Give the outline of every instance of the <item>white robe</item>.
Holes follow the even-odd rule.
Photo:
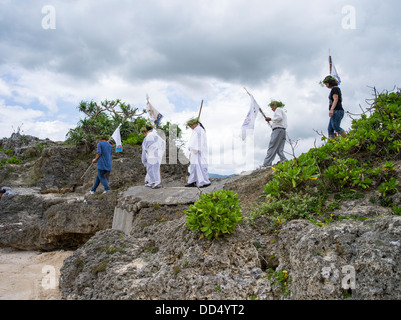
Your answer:
[[[198,124],[193,131],[190,139],[188,148],[190,152],[189,157],[190,162],[189,171],[190,175],[188,179],[188,184],[196,183],[198,187],[204,186],[210,183],[208,172],[208,165],[207,161],[208,155],[207,139],[205,131],[202,127]]]
[[[164,153],[165,153],[166,145],[165,141],[159,136],[155,130],[149,131],[142,144],[142,155],[141,159],[143,164],[146,168],[147,172],[145,179],[145,183],[146,183],[150,186],[158,186],[161,182],[160,167]]]

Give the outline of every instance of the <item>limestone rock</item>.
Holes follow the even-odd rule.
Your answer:
[[[69,194],[65,195],[55,194],[42,194],[36,189],[22,189],[14,188],[12,195],[2,196],[0,204],[0,246],[8,246],[23,250],[45,250],[70,249],[79,247],[100,230],[111,228],[114,209],[117,202],[117,192],[111,192],[105,195],[85,195]]]
[[[361,300],[386,299],[392,300],[401,298],[401,289],[399,285],[401,281],[401,245],[400,241],[401,231],[401,217],[387,216],[363,221],[347,220],[321,228],[304,221],[292,221],[285,225],[279,235],[278,249],[280,264],[277,269],[286,268],[289,272],[293,281],[291,287],[291,299],[297,300],[312,299],[320,300],[349,298]]]

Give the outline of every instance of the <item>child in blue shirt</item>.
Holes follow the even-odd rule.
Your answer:
[[[92,164],[93,163],[97,162],[97,166],[98,172],[95,182],[90,192],[93,195],[101,182],[104,187],[104,194],[111,189],[108,184],[110,173],[112,170],[112,146],[103,136],[99,141],[97,145],[97,153],[96,157],[92,160]]]

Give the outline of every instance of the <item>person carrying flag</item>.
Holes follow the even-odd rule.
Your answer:
[[[208,166],[207,162],[208,152],[206,132],[203,126],[199,121],[199,117],[190,120],[186,123],[186,127],[192,129],[192,134],[190,138],[188,148],[190,153],[189,157],[190,163],[189,169],[190,173],[187,183],[186,187],[197,187],[204,188],[210,186],[211,184],[208,173]]]
[[[267,154],[264,160],[263,167],[271,167],[276,155],[278,155],[282,163],[287,160],[284,154],[284,148],[286,140],[287,117],[283,109],[285,105],[280,101],[272,101],[269,105],[274,113],[273,118],[265,117],[265,119],[269,124],[271,121],[272,133],[271,138],[268,149]]]
[[[341,122],[344,116],[344,110],[342,104],[343,99],[342,98],[342,94],[340,89],[338,86],[338,81],[331,75],[326,77],[323,81],[323,83],[327,88],[331,90],[329,97],[329,115],[330,119],[328,127],[328,134],[330,140],[335,138],[335,131],[340,135],[345,138],[347,133],[341,127]]]
[[[90,192],[91,194],[95,194],[96,190],[101,182],[104,187],[104,192],[102,193],[107,193],[110,189],[108,184],[110,173],[112,170],[112,145],[106,140],[107,138],[106,136],[102,136],[97,144],[97,152],[96,157],[92,160],[92,164],[93,163],[97,162],[97,167],[98,173],[94,184]]]
[[[145,179],[145,186],[154,189],[160,188],[161,180],[160,167],[162,160],[166,147],[166,143],[157,133],[153,126],[148,125],[141,130],[144,134],[145,138],[142,143],[142,154],[141,159],[143,164],[146,168],[147,172]]]

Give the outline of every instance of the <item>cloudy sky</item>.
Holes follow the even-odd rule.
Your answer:
[[[18,130],[30,135],[55,140],[64,140],[69,128],[74,128],[83,115],[76,110],[80,101],[98,101],[119,99],[141,109],[145,107],[147,94],[154,107],[164,115],[164,119],[183,125],[186,120],[198,114],[200,103],[204,100],[201,120],[208,132],[210,172],[223,174],[236,173],[262,165],[272,131],[260,115],[256,121],[255,135],[243,143],[240,138],[240,130],[251,103],[244,86],[251,92],[267,116],[272,114],[267,105],[273,98],[285,102],[289,125],[288,134],[294,145],[287,144],[288,159],[307,151],[315,145],[321,145],[319,131],[327,135],[329,90],[318,84],[329,72],[328,56],[330,52],[341,79],[345,110],[356,115],[367,106],[366,99],[372,98],[372,86],[381,92],[400,86],[401,29],[399,0],[337,0],[333,1],[309,0],[292,1],[248,0],[83,0],[45,0],[0,0],[0,138],[7,137]],[[343,121],[343,128],[349,130],[352,120],[347,116]],[[184,140],[191,132],[185,131]]]

